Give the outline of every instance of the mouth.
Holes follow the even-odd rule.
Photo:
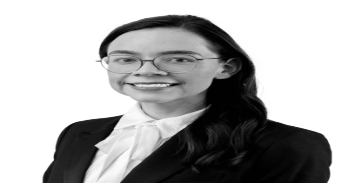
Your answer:
[[[164,88],[171,87],[176,85],[180,85],[177,83],[126,83],[140,88]]]

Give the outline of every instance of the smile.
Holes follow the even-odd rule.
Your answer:
[[[173,83],[127,83],[137,88],[151,89],[152,87],[152,89],[161,88],[166,88],[171,87],[179,84]]]
[[[170,84],[134,84],[134,86],[141,87],[159,87],[163,88],[164,87],[168,87],[172,85]]]

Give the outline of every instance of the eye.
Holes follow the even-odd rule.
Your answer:
[[[194,63],[195,61],[195,59],[188,57],[183,57],[178,56],[174,57],[166,58],[164,61],[167,63],[179,64],[190,63]]]
[[[114,56],[110,57],[110,63],[117,64],[131,64],[137,62],[138,60],[137,58],[131,57],[117,56]]]

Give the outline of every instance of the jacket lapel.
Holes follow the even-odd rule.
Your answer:
[[[125,177],[121,183],[155,183],[159,182],[173,174],[185,168],[180,162],[184,155],[180,154],[176,155],[177,147],[179,143],[179,138],[177,133],[169,140],[160,147],[149,156],[137,166]]]
[[[180,162],[184,155],[182,154],[175,155],[179,142],[179,138],[177,133],[171,139],[166,142],[143,161],[137,166],[123,179],[122,183],[139,183],[139,179],[143,183],[156,183],[176,173],[185,168]],[[65,177],[64,182],[69,183],[83,183],[85,174],[98,149],[94,145],[106,138],[113,130],[121,116],[120,116],[99,127],[93,127],[93,129],[88,129],[84,130],[76,137],[71,154],[70,160],[68,166],[65,170]]]
[[[65,181],[63,182],[70,183],[82,183],[86,172],[98,149],[94,146],[99,142],[105,139],[113,130],[118,121],[119,121],[120,117],[117,117],[98,127],[94,127],[91,129],[85,129],[76,137],[71,154],[70,160],[67,169],[65,169]],[[98,124],[98,121],[94,122]]]

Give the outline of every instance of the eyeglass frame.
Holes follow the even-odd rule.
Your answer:
[[[110,72],[118,74],[129,74],[139,70],[144,64],[144,63],[148,61],[152,62],[153,65],[159,70],[169,73],[179,74],[188,72],[192,70],[198,65],[198,61],[201,61],[209,59],[223,59],[227,57],[213,58],[197,58],[193,56],[189,55],[185,55],[185,56],[189,56],[193,58],[197,61],[195,65],[192,69],[182,72],[171,72],[163,70],[157,67],[154,61],[159,57],[163,56],[164,55],[160,55],[151,60],[144,60],[139,58],[135,56],[129,56],[136,58],[141,61],[141,65],[140,66],[137,70],[130,72],[123,73],[119,73],[111,71],[104,67],[103,62],[102,64],[103,58],[104,60],[107,56],[109,58],[110,55],[118,55],[116,54],[110,54],[95,62],[100,62],[103,68]]]

